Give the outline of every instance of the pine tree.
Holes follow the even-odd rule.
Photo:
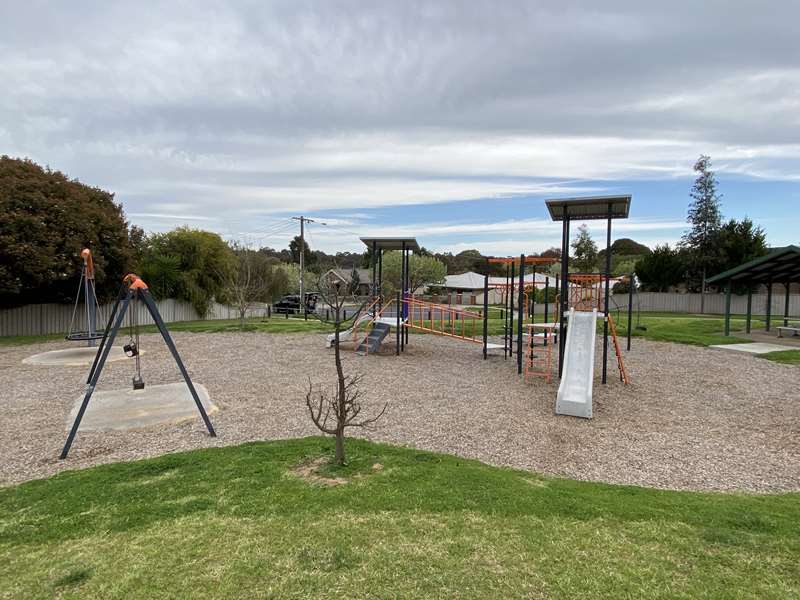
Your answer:
[[[705,282],[708,271],[714,268],[718,261],[718,256],[716,239],[721,227],[722,217],[720,206],[720,196],[717,192],[717,183],[715,175],[711,168],[711,158],[706,155],[701,155],[693,166],[698,175],[689,194],[692,199],[689,208],[687,220],[692,227],[683,237],[683,246],[688,250],[691,257],[689,279],[691,284],[699,279],[701,294],[705,295]],[[704,295],[701,299],[701,312],[704,312]]]
[[[571,245],[574,252],[573,264],[578,271],[584,273],[593,272],[596,267],[598,256],[598,251],[597,246],[590,234],[587,225],[583,224],[578,228],[578,232]]]

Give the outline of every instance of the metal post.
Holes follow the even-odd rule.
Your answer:
[[[509,331],[508,320],[508,310],[509,298],[511,294],[510,287],[510,265],[506,262],[505,269],[505,287],[503,291],[504,295],[503,308],[503,334],[504,356],[504,361],[508,356],[508,335]]]
[[[602,384],[607,384],[608,337],[609,329],[609,311],[610,289],[611,253],[611,242],[612,206],[609,202],[607,210],[608,210],[607,225],[607,241],[605,261],[605,281],[604,304],[604,328],[603,347]]]
[[[307,313],[305,292],[304,271],[304,257],[306,244],[304,238],[304,225],[306,222],[313,223],[313,219],[306,218],[302,215],[298,217],[292,217],[292,220],[296,220],[300,222],[300,284],[300,301],[302,305],[302,309],[305,321],[307,319]]]
[[[632,310],[634,281],[634,275],[632,272],[629,276],[628,310],[627,321],[627,343],[626,350],[630,351],[631,347],[632,325]]]
[[[119,289],[118,294],[112,307],[111,313],[108,319],[106,327],[97,352],[94,358],[87,378],[86,383],[89,384],[94,374],[104,347],[106,343],[118,310],[122,301],[128,295],[128,287],[126,284],[122,284]]]
[[[87,328],[88,336],[88,346],[93,348],[96,344],[95,336],[97,331],[97,305],[94,282],[94,275],[92,271],[91,278],[87,276],[86,287],[87,292],[86,297],[88,316],[88,323]]]
[[[371,294],[370,303],[374,302],[376,295],[376,266],[377,242],[373,239],[372,245],[371,268]],[[373,308],[373,315],[374,313],[374,306]]]
[[[752,309],[752,287],[748,284],[747,308],[746,321],[746,333],[749,334],[751,333]]]
[[[397,291],[396,296],[396,306],[395,310],[396,314],[396,354],[398,357],[400,353],[401,341],[401,320],[400,316],[401,312],[401,295],[399,291]]]
[[[561,377],[563,372],[563,360],[565,347],[566,327],[566,321],[565,316],[568,311],[569,297],[568,271],[569,251],[569,228],[570,224],[566,204],[563,208],[562,237],[561,268],[561,276],[560,280],[561,294],[559,300],[559,343],[558,366],[559,377]]]
[[[771,320],[772,300],[772,281],[769,281],[767,285],[767,293],[765,323],[765,331],[768,332],[770,331]]]
[[[107,337],[105,346],[102,348],[102,352],[98,352],[99,358],[93,366],[90,372],[91,376],[87,384],[86,390],[83,401],[68,435],[66,442],[59,457],[61,460],[66,459],[78,429],[87,407],[98,381],[120,326],[129,307],[132,294],[130,290],[128,290],[121,302],[121,307]]]
[[[513,356],[514,348],[514,301],[515,267],[514,261],[510,263],[510,280],[509,303],[509,356]]]
[[[545,276],[545,288],[544,309],[543,322],[546,323],[548,322],[549,296],[549,276]],[[543,339],[543,342],[545,346],[548,344],[548,337],[546,334]],[[536,289],[534,287],[534,294],[536,293]]]
[[[788,328],[788,323],[790,303],[790,282],[787,281],[785,284],[785,298],[784,315],[783,326]]]
[[[732,285],[731,280],[728,280],[726,284],[725,293],[725,308],[724,331],[724,335],[729,337],[730,333],[730,321],[731,299],[731,295]]]
[[[148,290],[137,290],[155,323],[174,359],[184,380],[187,385],[209,433],[212,437],[216,437],[215,431],[198,395],[196,390],[173,341],[166,327]]]
[[[489,275],[484,275],[484,290],[483,313],[483,357],[485,361],[488,356],[488,304],[489,282]]]
[[[522,254],[520,258],[519,275],[518,310],[519,311],[517,325],[517,365],[518,375],[522,375],[523,359],[522,347],[523,331],[523,324],[525,307],[524,298],[524,282],[525,260],[525,254]]]
[[[382,260],[383,250],[382,248],[378,250],[378,279],[377,283],[378,297],[378,311],[380,312],[382,305]]]
[[[404,352],[405,345],[406,313],[408,305],[406,300],[405,291],[405,243],[402,243],[401,256],[400,290],[399,288],[400,298],[400,303],[397,309],[401,312],[400,350]]]

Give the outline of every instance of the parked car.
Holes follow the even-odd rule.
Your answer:
[[[273,312],[279,314],[300,314],[302,311],[299,294],[285,295],[277,302],[273,306]],[[318,299],[318,295],[313,293],[306,293],[306,312],[314,312]]]

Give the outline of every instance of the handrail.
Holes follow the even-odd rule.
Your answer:
[[[368,306],[366,306],[363,312],[364,315],[369,315],[370,310],[374,308],[381,300],[381,296],[377,296]],[[354,341],[357,336],[358,332],[362,322],[359,316],[354,323],[352,330]],[[368,320],[370,323],[374,321],[374,315],[373,318]]]
[[[381,310],[374,314],[371,319],[369,319],[367,323],[367,327],[374,324],[376,320],[380,318],[384,311],[391,306],[395,299],[391,299],[389,302],[382,306]],[[369,331],[360,342],[356,343],[355,347],[358,348],[363,342],[365,349],[365,354],[368,354],[368,344],[366,343],[369,336]],[[377,298],[370,306],[370,308],[376,304],[382,298]],[[354,338],[356,337],[354,329]]]
[[[408,297],[400,302],[407,302],[410,304],[414,304],[434,309],[446,310],[454,313],[455,314],[459,314],[473,318],[482,318],[481,316],[473,312],[460,309],[450,307],[452,306],[417,299],[413,297]]]
[[[408,327],[476,343],[482,343],[482,339],[475,338],[475,323],[483,320],[486,316],[468,311],[426,301],[417,300],[412,297],[401,300],[409,306],[408,317]],[[467,337],[466,326],[467,318],[471,319],[472,328],[471,335]],[[425,326],[426,319],[423,310],[428,308],[430,327]],[[415,322],[414,307],[418,307],[420,319],[419,323]],[[460,315],[461,327],[460,333],[456,333],[456,321]],[[439,328],[437,329],[434,313],[437,309],[439,313]],[[449,331],[445,330],[445,313],[447,313],[447,324]]]

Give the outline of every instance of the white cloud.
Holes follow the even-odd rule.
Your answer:
[[[474,199],[602,193],[607,181],[689,177],[695,156],[710,153],[721,176],[800,181],[800,65],[797,52],[798,3],[738,3],[721,10],[716,3],[568,2],[444,2],[192,3],[191,7],[158,3],[143,11],[124,4],[78,1],[52,4],[44,13],[37,3],[0,4],[0,82],[0,140],[3,152],[28,157],[115,192],[117,200],[147,228],[157,229],[189,219],[229,235],[264,231],[278,214],[339,211],[331,222],[345,227],[369,220],[367,209]],[[455,225],[447,235],[472,235],[468,225]],[[536,233],[531,223],[501,233]]]

